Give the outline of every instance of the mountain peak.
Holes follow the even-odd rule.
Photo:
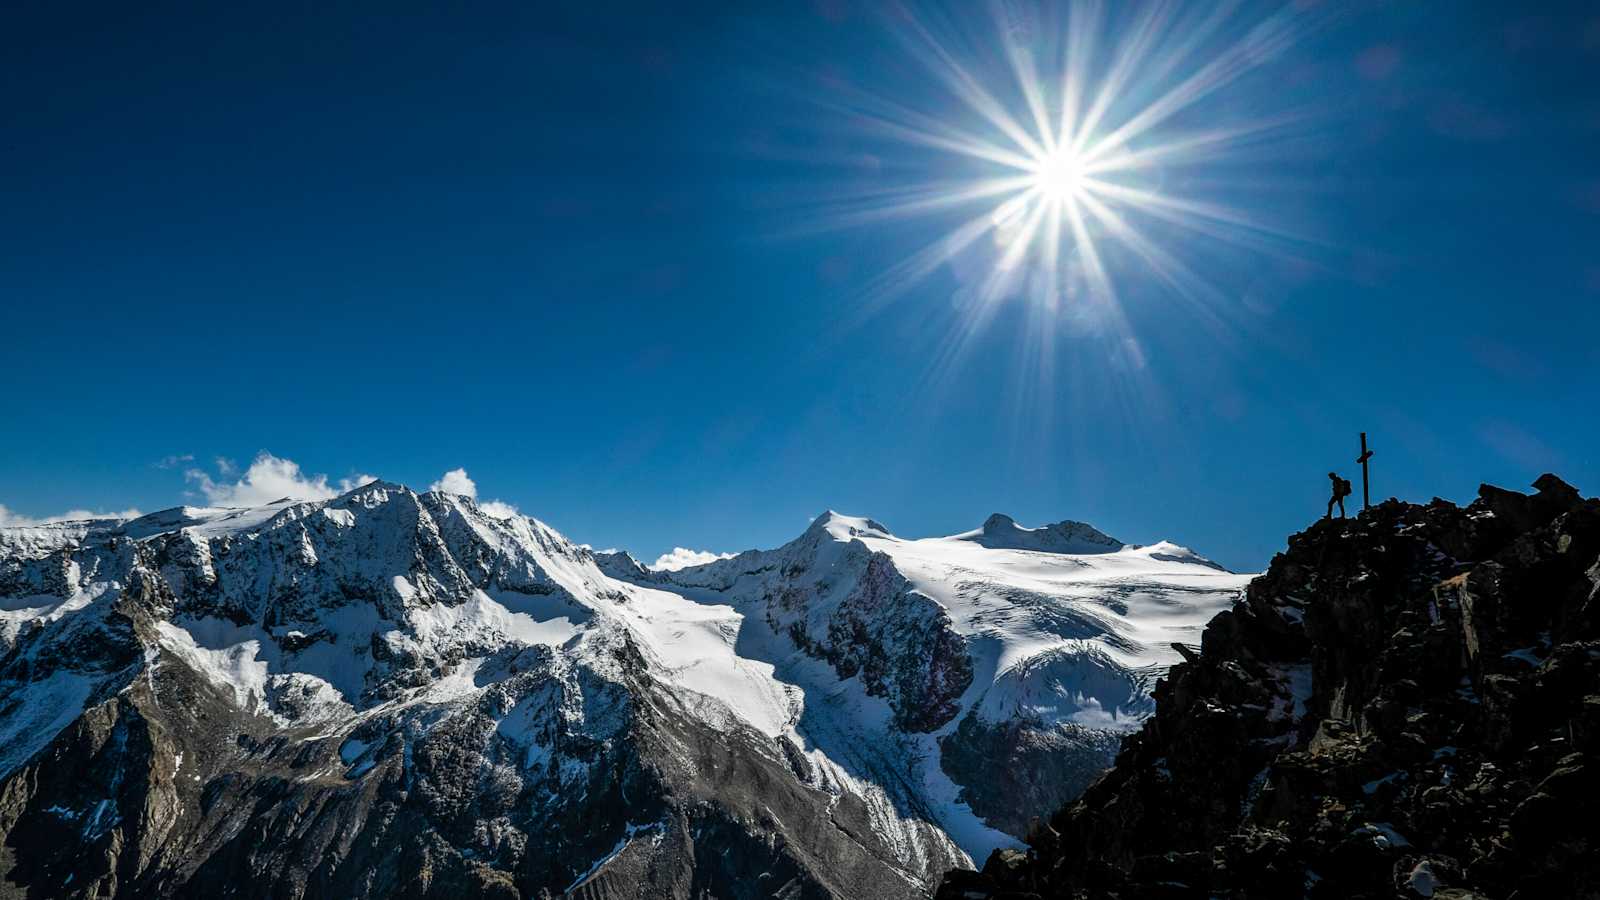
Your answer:
[[[398,492],[411,492],[410,488],[402,484],[382,479],[375,479],[358,485],[344,492],[341,496],[348,496],[373,491]]]
[[[1015,520],[1006,514],[997,512],[990,515],[983,523],[982,530],[986,533],[1001,532],[1018,526]]]
[[[836,540],[847,541],[859,536],[880,537],[894,537],[885,525],[866,517],[847,516],[830,509],[817,516],[811,523],[807,530],[807,534],[819,534],[824,533]]]
[[[988,517],[979,530],[954,536],[955,539],[971,541],[989,549],[1010,549],[1073,554],[1090,554],[1114,552],[1123,548],[1124,544],[1086,523],[1067,520],[1035,528],[1022,527],[1010,516],[997,512]]]

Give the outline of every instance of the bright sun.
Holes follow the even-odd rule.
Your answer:
[[[1057,204],[1077,199],[1084,188],[1084,165],[1072,147],[1063,147],[1034,159],[1030,175],[1030,188],[1040,194],[1043,199]]]
[[[1206,282],[1183,261],[1172,241],[1188,236],[1258,246],[1265,225],[1212,197],[1183,196],[1188,186],[1207,183],[1178,173],[1215,163],[1233,147],[1260,140],[1277,126],[1274,119],[1196,116],[1197,104],[1281,53],[1308,24],[1291,8],[1258,20],[1233,13],[1234,4],[1181,4],[1159,0],[1122,15],[1120,5],[1085,0],[1059,6],[1061,13],[1034,13],[1011,3],[993,3],[996,44],[1009,72],[982,58],[963,58],[960,39],[942,40],[935,32],[944,26],[957,39],[960,31],[937,17],[896,19],[907,48],[962,107],[946,114],[868,95],[858,96],[864,122],[893,139],[963,158],[969,166],[957,177],[916,181],[861,198],[839,220],[866,224],[886,217],[941,216],[972,207],[974,213],[896,265],[871,290],[884,298],[900,292],[973,248],[963,268],[980,312],[1005,296],[1027,295],[1046,311],[1066,309],[1069,302],[1093,299],[1106,315],[1121,315],[1112,269],[1137,256],[1139,272],[1188,294],[1208,293]]]

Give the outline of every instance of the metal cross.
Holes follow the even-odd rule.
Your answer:
[[[1364,431],[1360,433],[1361,454],[1356,461],[1361,464],[1363,481],[1363,510],[1370,506],[1368,461],[1373,456],[1373,452],[1367,448],[1367,435]]]

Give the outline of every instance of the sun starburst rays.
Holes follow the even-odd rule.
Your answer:
[[[1208,295],[1200,275],[1182,260],[1181,248],[1161,245],[1177,236],[1258,246],[1276,236],[1274,229],[1211,195],[1185,196],[1189,173],[1226,158],[1231,148],[1274,128],[1278,121],[1220,122],[1190,115],[1198,104],[1283,50],[1299,24],[1286,13],[1242,24],[1237,21],[1238,2],[1222,2],[1189,14],[1174,3],[1144,4],[1113,23],[1106,4],[1083,1],[1059,7],[1065,14],[1049,22],[1044,13],[1025,19],[1013,4],[994,5],[993,41],[977,40],[998,53],[961,45],[979,29],[948,27],[905,10],[895,22],[902,44],[956,106],[938,114],[865,94],[850,106],[858,122],[889,141],[930,151],[935,159],[911,187],[860,194],[835,210],[840,225],[955,214],[979,207],[872,283],[864,308],[868,314],[961,255],[980,254],[987,262],[962,267],[975,318],[986,321],[1002,298],[1022,295],[1039,310],[1081,319],[1088,310],[1120,341],[1126,337],[1117,284],[1129,262],[1136,262],[1144,280],[1184,293],[1191,300]]]

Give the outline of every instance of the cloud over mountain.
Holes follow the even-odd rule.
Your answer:
[[[304,473],[298,463],[292,460],[278,457],[262,449],[237,481],[217,481],[201,469],[188,469],[184,476],[194,484],[211,505],[237,507],[257,506],[287,497],[300,500],[316,500],[327,499],[375,480],[372,475],[360,474],[331,483],[327,475]],[[231,465],[222,465],[219,459],[219,474],[226,479],[234,473]]]
[[[468,474],[463,466],[448,471],[430,485],[429,490],[461,495],[475,500],[479,499],[476,483]],[[520,514],[514,505],[498,499],[481,501],[477,504],[481,510],[492,517],[500,519],[511,518]]]
[[[723,559],[731,558],[736,554],[694,550],[676,546],[672,551],[662,554],[648,567],[655,570],[676,571],[691,566],[699,565]]]

